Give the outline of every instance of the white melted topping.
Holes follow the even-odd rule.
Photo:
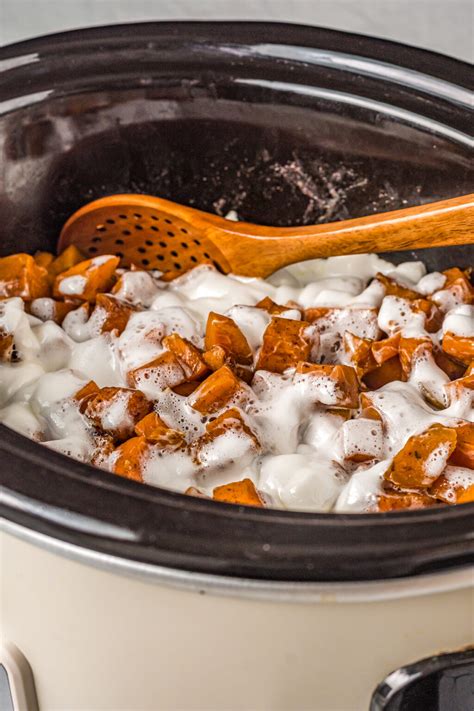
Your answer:
[[[72,396],[92,379],[100,386],[129,387],[128,373],[163,354],[162,338],[176,332],[202,349],[209,311],[228,315],[245,335],[256,361],[271,315],[255,305],[267,296],[279,305],[290,304],[278,317],[301,321],[301,311],[294,307],[328,309],[309,328],[315,363],[349,364],[343,345],[344,333],[375,340],[400,331],[406,336],[427,337],[437,346],[445,332],[468,339],[474,336],[474,307],[459,303],[456,293],[444,288],[446,277],[440,273],[427,274],[420,261],[395,266],[372,254],[310,261],[290,266],[265,280],[223,275],[204,265],[169,283],[158,281],[156,273],[123,270],[113,296],[137,307],[122,334],[100,333],[105,314],[98,309],[91,319],[86,304],[68,313],[61,328],[53,322],[54,300],[46,298],[34,300],[29,316],[20,297],[0,301],[0,332],[13,333],[17,362],[0,363],[0,421],[21,433],[82,461],[90,461],[95,446],[91,430]],[[356,410],[349,414],[327,409],[341,407],[340,393],[335,381],[326,375],[297,374],[291,369],[281,374],[260,370],[255,373],[251,388],[243,383],[238,395],[222,409],[237,407],[255,439],[243,430],[230,430],[194,449],[209,420],[192,407],[193,399],[169,390],[160,378],[143,379],[137,386],[153,403],[154,409],[170,427],[182,431],[189,449],[175,451],[152,448],[143,461],[142,474],[145,482],[182,492],[192,486],[211,496],[214,487],[244,478],[251,479],[270,505],[297,510],[356,512],[372,510],[393,457],[412,435],[421,433],[434,423],[455,427],[464,421],[474,421],[472,391],[461,390],[457,397],[449,396],[449,379],[427,350],[413,360],[408,382],[393,382],[369,394],[383,421],[361,418]],[[426,333],[424,313],[415,310],[408,299],[385,295],[385,287],[378,281],[369,281],[380,271],[405,287],[433,297],[446,315],[439,334]],[[445,465],[446,451],[439,447],[425,464],[432,478],[445,471],[447,477],[458,484],[472,481],[472,470]],[[104,430],[132,426],[126,398],[118,398],[102,412]],[[85,277],[74,276],[61,280],[61,293],[70,296],[83,294]],[[101,256],[93,261],[96,266],[109,259]],[[111,454],[108,466],[112,467],[117,455]]]

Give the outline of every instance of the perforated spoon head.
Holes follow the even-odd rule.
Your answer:
[[[114,253],[121,258],[121,266],[128,267],[133,264],[140,268],[155,269],[168,273],[170,279],[202,263],[212,263],[220,272],[259,277],[264,277],[289,264],[308,259],[337,255],[392,251],[474,243],[474,195],[468,195],[428,204],[339,222],[291,228],[277,228],[232,221],[160,198],[144,195],[124,194],[99,199],[79,209],[67,222],[62,230],[58,246],[59,252],[74,243],[88,257]]]

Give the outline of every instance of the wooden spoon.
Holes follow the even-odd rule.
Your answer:
[[[309,259],[336,255],[392,251],[474,243],[474,194],[409,208],[337,222],[307,226],[279,228],[232,221],[160,198],[145,195],[123,194],[103,198],[87,204],[72,215],[62,230],[58,246],[60,252],[72,243],[90,257],[105,254],[115,254],[121,257],[122,267],[132,263],[146,268],[179,274],[201,263],[210,262],[223,272],[264,278],[286,265]]]

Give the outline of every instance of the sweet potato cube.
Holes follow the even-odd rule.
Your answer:
[[[401,365],[404,373],[408,376],[411,371],[413,360],[422,356],[427,353],[431,353],[433,348],[431,339],[424,337],[399,337],[399,356]]]
[[[103,432],[112,436],[118,440],[123,440],[133,435],[135,424],[151,411],[152,405],[140,391],[125,388],[113,387],[104,387],[82,400],[80,407],[81,412],[97,427]]]
[[[371,339],[362,338],[347,331],[343,336],[344,350],[353,366],[356,368],[358,374],[361,376],[369,372],[377,367],[377,363],[373,355],[371,347],[373,343]]]
[[[393,381],[406,379],[398,356],[397,356],[386,361],[379,367],[363,376],[362,380],[369,390],[376,390]]]
[[[381,365],[392,358],[398,355],[401,332],[397,332],[393,335],[378,341],[374,341],[371,346],[371,350],[375,361],[376,361],[377,365]]]
[[[82,261],[56,276],[53,289],[53,295],[58,298],[65,297],[71,297],[86,301],[94,301],[99,292],[108,292],[113,284],[115,271],[118,266],[120,259],[113,255],[103,255],[95,258]]]
[[[85,257],[75,245],[69,245],[63,252],[48,265],[49,274],[54,277],[70,269],[76,265],[84,261]]]
[[[367,419],[383,422],[383,418],[381,414],[373,404],[369,394],[361,392],[360,397],[360,417]]]
[[[228,317],[214,312],[210,312],[207,321],[205,339],[205,347],[207,351],[216,346],[223,348],[227,355],[237,362],[243,364],[251,364],[253,361],[253,354],[249,344],[246,338],[233,319]]]
[[[94,381],[90,381],[80,389],[73,397],[79,404],[81,406],[92,396],[97,394],[99,391],[99,387]]]
[[[199,381],[188,381],[179,384],[171,388],[176,394],[187,397],[195,391],[199,385]]]
[[[4,329],[0,326],[0,362],[11,362],[13,357],[14,347],[14,338],[13,334],[9,333]]]
[[[143,436],[130,438],[118,447],[111,456],[113,460],[112,468],[112,472],[120,476],[137,481],[143,482],[142,471],[143,462],[151,446]]]
[[[469,278],[468,273],[458,268],[452,268],[442,272],[446,277],[446,281],[443,287],[443,290],[448,290],[455,296],[457,301],[460,303],[472,304],[474,301],[474,289]]]
[[[448,460],[454,451],[457,439],[456,430],[439,424],[434,424],[421,434],[410,437],[404,446],[395,456],[391,465],[384,475],[386,480],[399,487],[411,489],[430,486],[438,477],[446,466]]]
[[[266,297],[256,304],[256,308],[264,310],[271,315],[275,315],[277,316],[292,309],[301,310],[301,308],[296,304],[292,304],[282,305],[276,304],[270,297]]]
[[[34,259],[37,265],[48,269],[49,265],[54,261],[54,254],[44,251],[39,251],[34,254]]]
[[[425,315],[425,328],[428,333],[435,333],[441,328],[444,316],[444,315],[440,308],[432,301],[428,299],[415,299],[412,303],[413,309],[418,312],[423,312]]]
[[[243,480],[218,487],[213,490],[213,499],[220,502],[259,507],[263,507],[263,502],[258,493],[253,482],[247,478]]]
[[[322,377],[322,388],[327,395],[327,387],[324,386],[324,379],[327,378],[334,382],[334,392],[332,393],[331,402],[321,401],[325,404],[338,407],[354,409],[358,407],[359,403],[359,385],[356,371],[353,367],[345,365],[324,365],[302,362],[297,363],[294,379],[298,380],[300,376],[308,376],[315,379],[315,385],[317,385],[317,379]]]
[[[225,365],[213,373],[204,380],[189,398],[190,406],[203,414],[211,414],[220,410],[233,401],[241,399],[245,392],[244,385],[228,366]]]
[[[474,470],[474,423],[466,422],[466,423],[459,425],[456,429],[457,438],[456,447],[448,463],[459,467],[463,467]]]
[[[377,497],[377,510],[380,512],[386,512],[404,510],[412,510],[426,508],[436,504],[436,500],[424,493],[420,492],[394,492],[392,493],[385,493]]]
[[[436,365],[448,375],[451,380],[455,380],[461,378],[465,373],[465,364],[458,361],[447,354],[441,348],[435,347],[433,350],[433,355]]]
[[[474,337],[468,337],[458,336],[448,332],[443,335],[442,346],[444,352],[458,360],[466,364],[474,359]]]
[[[304,318],[307,322],[312,323],[325,318],[332,313],[341,311],[341,308],[323,307],[312,307],[304,310]]]
[[[47,270],[43,267],[37,264],[32,256],[24,253],[20,253],[0,258],[0,298],[19,297],[26,301],[30,301],[36,298],[49,296],[50,292],[50,280]]]
[[[402,286],[394,279],[381,273],[378,273],[375,278],[385,287],[385,296],[395,296],[399,298],[403,298],[411,301],[422,298],[421,294],[411,289]]]
[[[236,408],[231,408],[225,411],[215,418],[210,420],[206,426],[206,431],[213,439],[224,434],[230,430],[238,430],[250,436],[258,446],[258,441],[255,434],[246,423],[242,416],[241,412]]]
[[[126,327],[130,317],[136,310],[134,307],[109,294],[99,293],[96,297],[95,307],[91,315],[92,323],[97,323],[97,330],[101,333],[115,331],[120,335]]]
[[[135,433],[139,436],[143,436],[147,441],[158,445],[164,448],[176,448],[182,446],[184,442],[184,435],[183,433],[168,426],[160,417],[156,412],[150,412],[135,425]]]
[[[199,349],[195,347],[192,343],[175,333],[163,339],[162,343],[165,348],[174,354],[185,375],[186,380],[191,381],[198,380],[204,377],[208,371],[206,364],[202,359],[202,355]]]
[[[310,325],[308,322],[277,317],[273,317],[264,333],[262,346],[258,358],[256,369],[268,370],[272,372],[281,373],[288,368],[295,367],[299,361],[308,361],[311,352],[312,342],[307,331]]]
[[[458,399],[463,397],[463,395],[469,393],[471,401],[473,401],[474,397],[474,374],[471,374],[457,379],[445,384],[444,389],[446,390],[449,399],[451,403]]]
[[[429,489],[428,493],[435,498],[449,504],[466,503],[470,501],[474,501],[474,470],[472,469],[448,465],[442,474],[435,481]]]
[[[221,346],[214,346],[210,349],[205,351],[202,356],[204,361],[209,368],[214,371],[219,369],[225,364],[227,359],[226,352]]]

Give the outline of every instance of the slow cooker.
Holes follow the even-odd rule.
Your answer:
[[[3,495],[0,699],[4,708],[53,710],[299,709],[351,711],[385,709],[468,709],[472,690],[473,574],[474,504],[398,513],[338,515],[256,509],[213,503],[115,477],[47,449],[2,426],[0,448]],[[218,22],[132,24],[82,30],[27,41],[0,49],[1,254],[54,248],[63,221],[86,201],[115,192],[148,192],[221,214],[235,209],[243,219],[266,224],[287,225],[338,219],[473,192],[469,66],[447,57],[372,38],[298,25]],[[389,255],[392,260],[422,259],[431,270],[473,264],[472,246]]]

